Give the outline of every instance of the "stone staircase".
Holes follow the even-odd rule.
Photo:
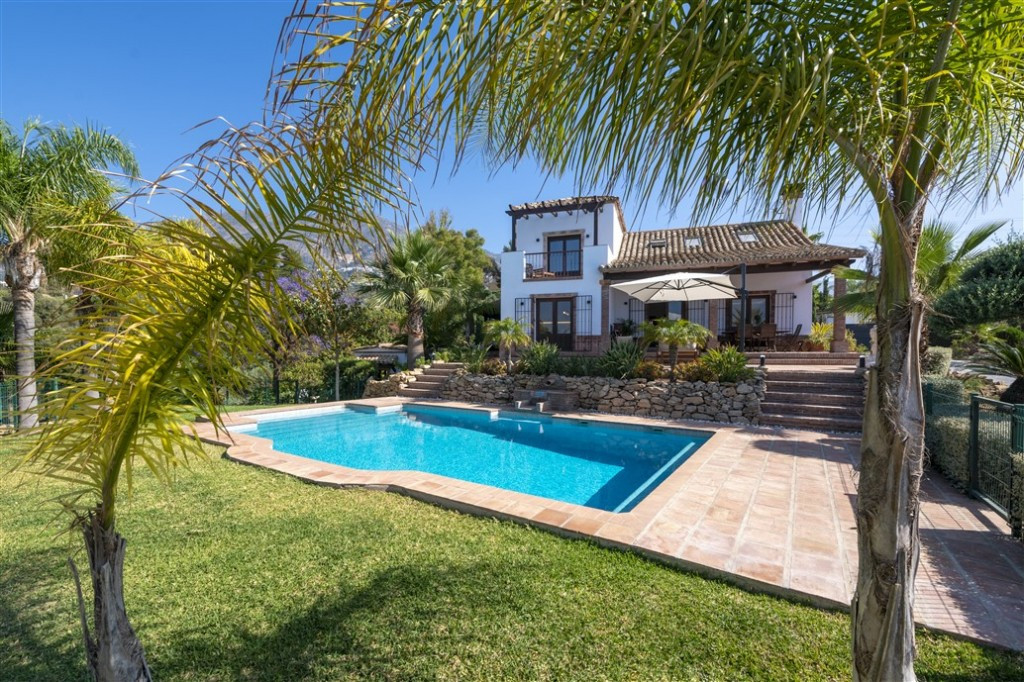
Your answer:
[[[857,432],[861,431],[864,400],[864,383],[862,377],[851,370],[826,367],[799,370],[769,369],[766,379],[765,398],[761,406],[762,411],[761,424],[828,431]]]
[[[414,370],[413,374],[416,380],[399,389],[397,394],[402,397],[425,399],[440,398],[443,385],[451,374],[463,367],[463,363],[441,362],[434,362],[427,368]]]

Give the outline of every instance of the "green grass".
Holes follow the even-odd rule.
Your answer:
[[[123,507],[119,528],[129,541],[125,574],[127,607],[158,680],[725,680],[849,680],[847,616],[768,597],[650,563],[638,557],[502,522],[472,518],[388,493],[332,490],[305,484],[281,475],[216,459],[181,474],[173,489],[162,488],[150,476],[138,475],[133,500]],[[5,682],[86,681],[72,582],[65,561],[70,551],[84,564],[77,535],[60,534],[53,498],[63,487],[55,482],[4,475],[0,480],[0,676]],[[920,678],[947,681],[1023,679],[1024,658],[920,631]],[[15,440],[0,439],[0,470],[14,463]]]

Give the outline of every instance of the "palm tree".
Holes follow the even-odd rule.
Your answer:
[[[497,164],[535,157],[546,173],[572,176],[580,187],[616,188],[645,202],[656,195],[671,208],[693,195],[698,218],[745,198],[771,204],[782,188],[803,183],[810,201],[838,206],[843,198],[867,198],[879,214],[881,258],[876,308],[880,352],[868,382],[858,500],[859,576],[852,610],[854,675],[863,680],[914,679],[913,585],[918,563],[919,484],[923,465],[923,408],[919,367],[920,332],[926,306],[914,276],[925,209],[942,187],[967,200],[981,198],[991,187],[1010,188],[1024,170],[1024,10],[1022,3],[965,3],[960,0],[795,0],[781,4],[727,0],[707,3],[594,1],[578,2],[432,0],[410,3],[368,1],[304,6],[294,14],[294,30],[318,37],[288,74],[310,94],[308,102],[325,126],[343,125],[350,112],[333,104],[353,85],[347,75],[361,69],[360,103],[383,119],[395,112],[413,112],[432,127],[423,147],[434,149],[453,139],[456,160],[480,149]]]
[[[425,231],[417,230],[397,236],[389,246],[384,257],[376,261],[359,283],[359,289],[366,294],[370,303],[404,312],[406,316],[405,325],[408,340],[407,349],[407,362],[410,369],[415,367],[416,360],[424,354],[424,317],[426,313],[440,309],[457,295],[458,285],[449,253]]]
[[[1007,374],[1015,378],[1010,385],[1000,396],[1001,401],[1019,404],[1024,402],[1024,345],[1018,342],[1013,342],[998,338],[993,338],[981,345],[980,352],[970,365],[971,369],[1000,374]]]
[[[15,370],[18,377],[18,405],[22,412],[21,427],[30,428],[36,425],[37,384],[32,376],[35,370],[35,297],[44,276],[43,254],[54,237],[80,243],[81,235],[73,231],[55,231],[54,226],[74,223],[78,209],[99,203],[108,207],[116,188],[98,169],[116,167],[133,176],[138,174],[137,162],[128,146],[112,134],[93,127],[48,127],[34,119],[26,123],[21,136],[16,135],[6,121],[0,121],[0,230],[4,239],[0,251],[14,308]]]
[[[982,225],[971,230],[965,237],[959,247],[955,247],[957,229],[953,226],[935,220],[924,225],[921,232],[915,274],[918,289],[929,301],[933,301],[959,280],[960,275],[985,242],[1005,224],[1001,222]],[[877,294],[877,273],[864,269],[838,267],[833,271],[836,276],[857,283],[856,290],[836,299],[835,304],[840,310],[859,313],[865,316],[873,316]]]
[[[512,356],[515,349],[529,345],[531,340],[529,335],[521,324],[512,318],[507,318],[488,322],[485,326],[485,342],[499,346],[499,356],[504,357],[507,368],[511,369],[513,364]]]
[[[120,257],[105,260],[103,274],[83,276],[79,283],[97,302],[64,345],[58,360],[37,370],[38,379],[61,376],[66,385],[36,410],[49,415],[23,465],[76,486],[63,502],[85,542],[93,591],[91,629],[79,588],[79,605],[89,670],[98,682],[152,679],[141,643],[131,625],[125,607],[122,576],[126,541],[118,532],[121,496],[129,490],[133,468],[144,465],[166,482],[175,468],[205,452],[190,432],[189,412],[198,412],[220,426],[219,399],[222,389],[239,390],[247,382],[242,368],[258,363],[266,349],[266,336],[278,333],[277,322],[294,309],[274,274],[290,246],[319,244],[346,252],[363,236],[349,225],[372,225],[379,202],[397,203],[401,198],[398,182],[407,157],[408,129],[399,134],[382,122],[366,122],[353,115],[351,128],[320,137],[293,126],[231,130],[199,151],[190,164],[164,178],[169,183],[183,176],[191,190],[184,197],[193,221],[164,221],[149,228],[144,241],[119,245]]]
[[[669,366],[674,368],[678,363],[678,354],[679,348],[704,341],[711,337],[711,332],[701,325],[686,319],[669,320],[665,319],[644,325],[644,333],[645,345],[655,341],[667,345],[669,350]]]

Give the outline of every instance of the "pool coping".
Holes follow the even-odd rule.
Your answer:
[[[605,547],[636,553],[652,560],[747,589],[831,610],[849,611],[851,592],[849,569],[837,576],[822,574],[822,578],[793,587],[771,577],[764,580],[737,572],[738,566],[714,566],[714,557],[697,556],[709,562],[705,563],[679,556],[682,552],[663,541],[674,529],[664,521],[670,514],[670,503],[681,489],[698,490],[715,475],[704,473],[721,467],[719,460],[731,457],[738,446],[737,439],[798,437],[813,435],[799,430],[732,425],[716,422],[672,420],[583,412],[544,415],[550,419],[602,423],[627,428],[652,428],[708,435],[708,439],[629,512],[616,513],[419,471],[374,471],[355,469],[276,451],[269,440],[226,429],[255,423],[260,415],[310,411],[309,405],[257,409],[224,415],[224,428],[218,433],[210,423],[196,424],[196,435],[202,440],[225,448],[224,459],[277,471],[316,485],[338,488],[363,488],[396,493],[445,508],[477,516],[504,520],[549,531],[568,538],[589,540]],[[315,411],[343,406],[358,411],[396,410],[408,405],[492,413],[515,412],[504,407],[443,400],[403,398],[377,398],[317,404]],[[918,625],[966,640],[1012,650],[1024,649],[1011,638],[1011,646],[957,621],[928,616],[923,608],[916,616]],[[848,490],[852,481],[834,481],[835,485]]]
[[[603,546],[636,553],[670,565],[757,591],[811,604],[820,608],[849,610],[849,604],[825,595],[802,591],[734,573],[634,544],[631,540],[642,535],[678,487],[693,476],[701,464],[722,446],[729,431],[742,428],[719,422],[685,422],[585,412],[542,415],[553,420],[603,423],[627,429],[660,429],[707,435],[708,439],[630,511],[617,513],[415,470],[374,471],[351,468],[274,450],[270,440],[228,429],[258,422],[247,417],[293,412],[305,412],[343,405],[361,411],[420,405],[429,407],[496,414],[515,412],[500,406],[410,398],[378,398],[322,403],[315,408],[305,405],[268,408],[227,414],[221,436],[199,434],[202,441],[227,448],[224,459],[278,471],[314,484],[334,488],[362,488],[396,493],[456,511],[538,527],[569,538],[592,540]]]

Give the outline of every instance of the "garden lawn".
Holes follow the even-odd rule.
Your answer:
[[[125,588],[128,612],[143,642],[157,680],[536,680],[849,680],[848,616],[760,595],[655,564],[635,556],[508,523],[469,517],[389,493],[316,487],[276,473],[214,459],[181,473],[170,490],[140,472],[131,503],[122,506],[119,527],[128,540]],[[0,678],[6,682],[87,681],[73,588],[65,561],[70,551],[84,565],[79,536],[59,533],[64,522],[53,499],[66,485],[7,473],[0,480]],[[1024,679],[1022,657],[919,631],[919,677],[947,681]],[[10,437],[0,440],[0,469],[8,470],[21,447]]]

